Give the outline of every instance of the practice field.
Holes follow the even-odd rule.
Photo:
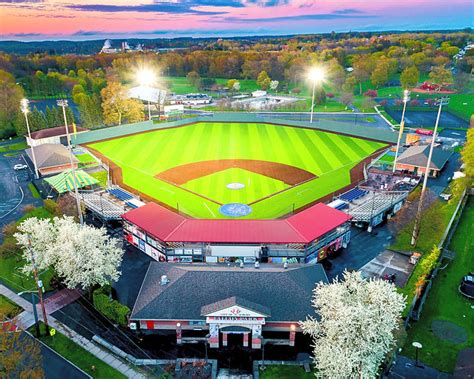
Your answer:
[[[251,123],[196,123],[190,125],[137,134],[89,144],[88,146],[120,168],[123,184],[184,213],[196,218],[227,218],[218,211],[223,204],[240,203],[250,205],[251,213],[244,218],[264,219],[280,217],[332,193],[350,184],[356,175],[354,168],[363,160],[387,144],[309,129],[269,124]],[[115,178],[120,177],[118,170],[114,169]]]

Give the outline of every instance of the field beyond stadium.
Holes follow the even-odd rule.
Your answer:
[[[190,216],[198,218],[228,218],[218,210],[223,204],[240,203],[250,205],[251,212],[243,218],[268,219],[280,217],[329,196],[361,179],[363,162],[370,156],[387,146],[385,143],[311,129],[262,123],[239,123],[201,122],[188,125],[125,136],[93,143],[87,145],[111,166],[115,181],[145,198],[155,200]]]

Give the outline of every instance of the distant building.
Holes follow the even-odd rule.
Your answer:
[[[171,105],[177,104],[190,105],[200,105],[211,104],[213,100],[214,99],[210,96],[206,94],[199,94],[201,93],[196,94],[190,93],[192,94],[178,95],[174,95],[169,98],[169,101]]]
[[[57,127],[49,128],[39,130],[31,133],[31,138],[26,134],[26,141],[29,146],[38,146],[44,144],[60,144],[67,145],[67,138],[65,126],[61,126]],[[76,133],[83,133],[89,130],[76,125]],[[74,128],[72,125],[68,125],[68,130],[70,134],[74,134]]]
[[[421,175],[425,173],[429,155],[430,145],[422,145],[420,146],[411,146],[400,155],[397,160],[396,169],[401,171],[405,171],[411,174],[417,175]],[[439,148],[434,148],[430,165],[430,169],[429,176],[433,177],[437,177],[448,161],[452,154],[452,151],[446,150]]]
[[[71,168],[70,159],[70,152],[66,147],[60,144],[42,144],[34,147],[35,158],[38,170],[43,175],[55,174]],[[32,148],[28,148],[26,153],[30,161],[33,163]],[[79,162],[77,158],[73,157],[73,164],[74,168],[77,168]]]
[[[113,48],[112,45],[112,41],[108,38],[104,43],[104,44],[100,52],[100,53],[109,54],[113,54],[121,52],[140,52],[144,50],[143,45],[141,44],[137,44],[136,48],[133,48],[129,45],[127,41],[122,41],[121,43],[121,47],[119,48]]]
[[[252,92],[252,97],[262,97],[267,95],[267,91],[261,90],[257,90]]]
[[[276,343],[280,345],[294,346],[296,333],[301,331],[299,321],[315,315],[311,302],[316,282],[328,283],[328,279],[321,265],[291,265],[287,268],[280,266],[262,265],[257,269],[252,266],[241,268],[237,266],[180,265],[152,262],[149,266],[131,314],[129,323],[130,329],[148,332],[175,331],[178,345],[186,340],[186,335],[195,337],[199,334],[206,339],[212,349],[228,345],[229,334],[241,339],[242,346],[260,350],[263,338],[268,338],[268,332],[279,332],[281,337],[277,340],[266,339],[265,344]]]

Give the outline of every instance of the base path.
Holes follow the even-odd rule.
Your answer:
[[[269,161],[245,159],[223,159],[221,160],[214,160],[195,162],[174,167],[160,173],[154,177],[177,185],[181,185],[195,179],[232,168],[238,168],[269,177],[283,182],[292,186],[317,177],[313,173],[294,166]]]

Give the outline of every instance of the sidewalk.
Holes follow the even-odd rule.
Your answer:
[[[138,379],[145,379],[146,376],[134,370],[134,369],[124,362],[108,352],[100,348],[94,343],[80,335],[48,314],[48,324],[86,350],[110,366],[114,368],[129,378]],[[24,310],[17,318],[17,324],[19,328],[25,330],[34,325],[34,318],[32,304],[3,285],[0,284],[0,294],[8,298],[23,308]],[[40,306],[37,304],[37,311],[39,320],[43,321],[43,317]],[[49,308],[54,311],[59,309],[56,305]],[[63,296],[58,295],[58,299]],[[55,301],[53,304],[57,304]]]

